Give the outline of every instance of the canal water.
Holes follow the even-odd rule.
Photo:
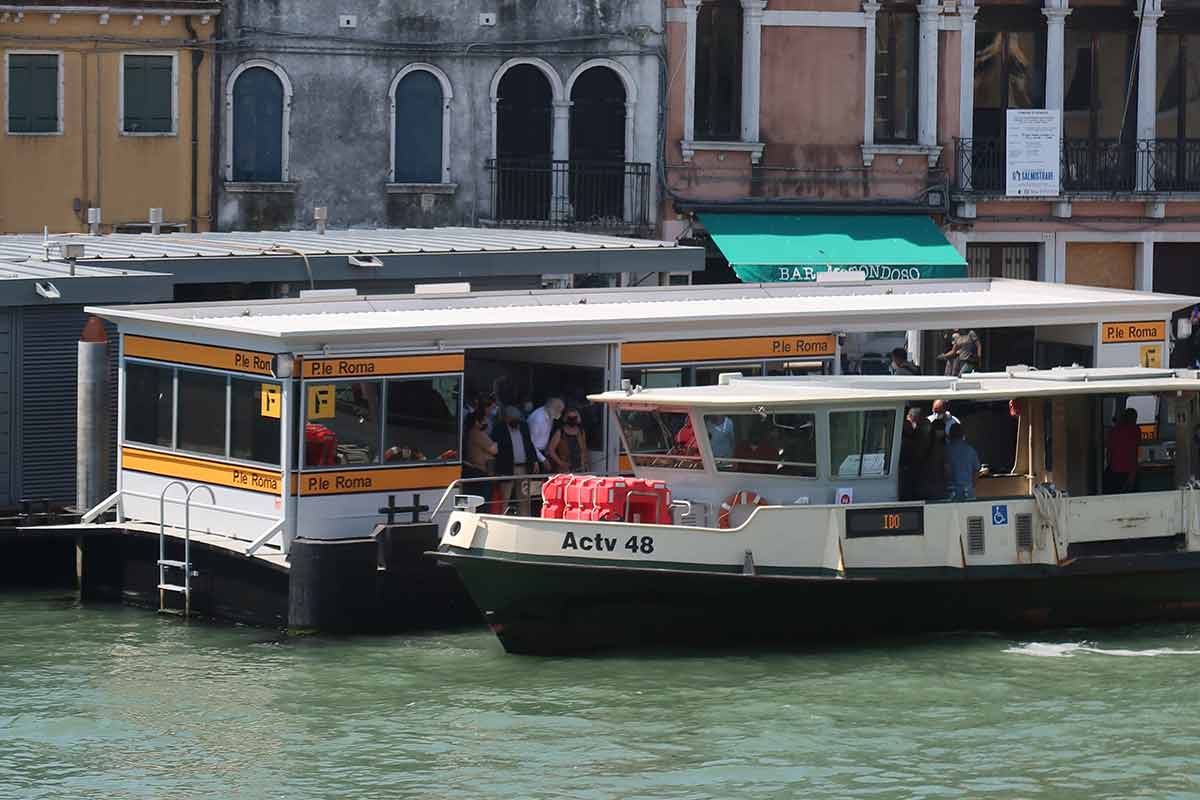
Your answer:
[[[0,594],[0,798],[107,798],[546,798],[1065,798],[1200,797],[1200,625],[1054,632],[1023,639],[962,635],[780,654],[654,655],[555,659],[505,656],[488,632],[474,631],[409,637],[285,640],[265,630],[190,623],[122,607],[79,607],[67,593]]]

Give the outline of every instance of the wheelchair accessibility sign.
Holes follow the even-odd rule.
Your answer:
[[[1008,526],[1008,510],[1007,505],[992,505],[992,524],[995,526]]]

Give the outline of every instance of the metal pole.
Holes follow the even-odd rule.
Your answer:
[[[82,512],[94,507],[109,493],[109,438],[106,431],[108,388],[107,336],[102,322],[96,317],[90,317],[85,325],[78,343],[77,370],[77,486],[76,507]]]

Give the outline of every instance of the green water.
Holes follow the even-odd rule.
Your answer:
[[[471,798],[1014,798],[1200,797],[1200,626],[1165,626],[1049,633],[1023,640],[977,635],[775,654],[542,659],[506,656],[488,632],[341,640],[280,640],[272,631],[182,622],[123,607],[78,607],[67,594],[0,594],[0,798]]]

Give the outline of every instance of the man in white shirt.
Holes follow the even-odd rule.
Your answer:
[[[531,412],[527,420],[531,438],[535,448],[538,461],[544,465],[547,463],[545,452],[548,446],[553,430],[554,422],[560,418],[564,410],[565,405],[561,398],[551,397],[546,400],[544,404]]]

